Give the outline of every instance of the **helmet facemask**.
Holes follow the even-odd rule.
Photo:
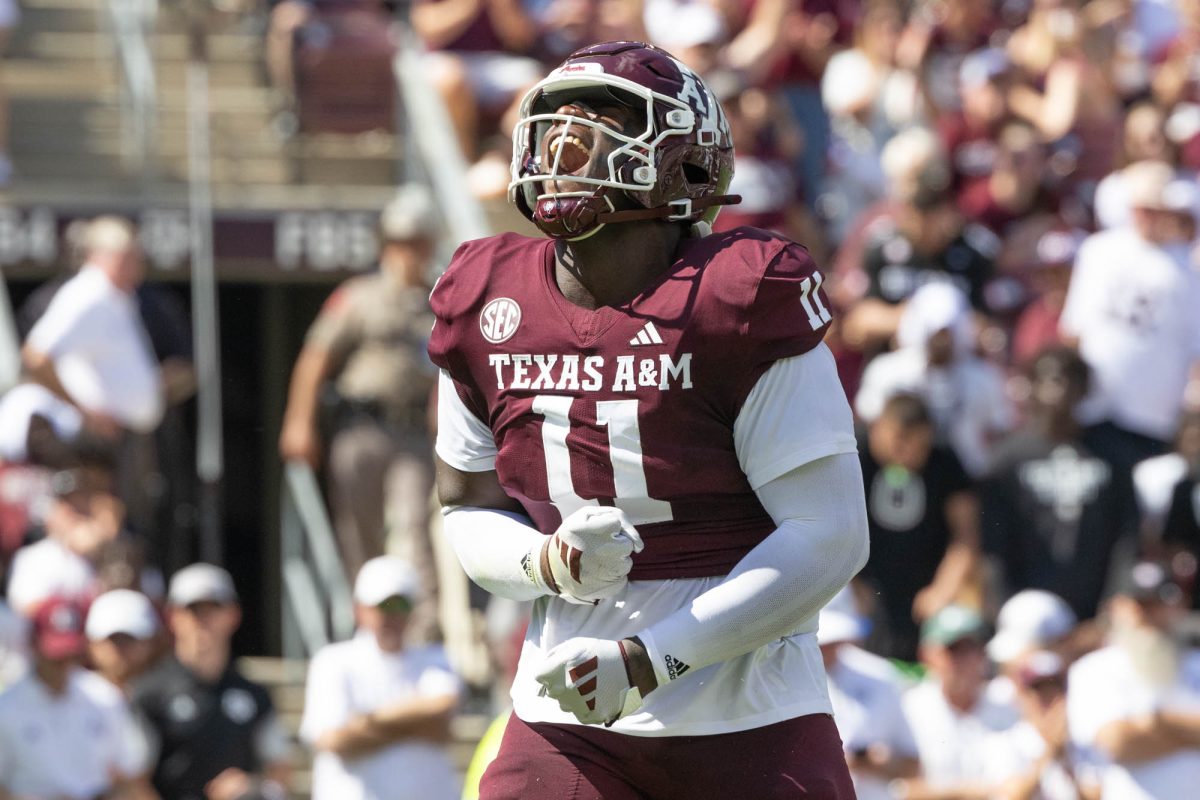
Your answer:
[[[685,103],[656,93],[617,76],[593,75],[565,78],[553,76],[532,89],[522,103],[522,117],[514,131],[514,155],[509,197],[546,233],[557,238],[578,239],[594,234],[604,223],[597,217],[620,208],[645,208],[651,206],[650,194],[657,186],[658,145],[667,138],[691,135],[695,116]],[[590,110],[616,106],[629,110],[626,131],[607,124],[605,120],[558,112],[559,108],[576,103]],[[666,115],[667,127],[655,115],[655,101],[674,106]]]

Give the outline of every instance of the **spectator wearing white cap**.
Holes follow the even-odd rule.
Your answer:
[[[462,686],[448,665],[440,646],[405,647],[405,632],[419,587],[417,572],[409,563],[395,556],[379,556],[365,563],[356,578],[354,592],[358,632],[350,641],[331,644],[319,651],[310,662],[301,737],[315,750],[313,800],[449,800],[458,796],[459,779],[444,747]]]
[[[168,587],[167,619],[174,638],[174,651],[133,684],[132,701],[154,758],[153,785],[161,797],[188,800],[272,800],[285,797],[290,776],[289,746],[267,690],[243,676],[232,662],[232,638],[242,619],[234,583],[227,570],[202,562],[184,568],[173,576]]]
[[[153,798],[146,776],[145,753],[126,704],[119,692],[102,678],[79,667],[86,650],[83,608],[68,598],[52,597],[37,605],[30,620],[31,668],[25,677],[0,694],[0,799],[50,798],[54,800],[93,800],[100,797]]]
[[[996,622],[996,633],[986,645],[987,655],[998,668],[1001,673],[988,684],[988,697],[999,703],[1015,703],[1014,674],[1026,654],[1039,650],[1046,650],[1058,653],[1073,661],[1073,646],[1070,640],[1077,629],[1077,617],[1065,600],[1053,593],[1038,589],[1028,589],[1016,593],[1001,606]]]
[[[835,719],[859,800],[888,800],[888,783],[894,779],[915,777],[919,770],[917,746],[901,707],[901,683],[898,671],[886,660],[859,647],[866,635],[868,622],[856,609],[852,588],[846,587],[820,612],[817,636],[828,679],[828,688]]]
[[[149,598],[142,593],[127,589],[115,589],[102,594],[94,600],[88,610],[85,631],[88,639],[90,657],[95,670],[123,692],[128,693],[134,680],[152,666],[153,661],[160,653],[160,620]]]
[[[1011,707],[994,703],[985,693],[987,663],[984,649],[986,625],[977,611],[964,606],[951,604],[925,622],[921,630],[921,660],[927,670],[926,678],[902,697],[903,708],[916,739],[923,772],[919,778],[893,783],[894,795],[903,798],[986,797],[989,786],[986,778],[987,742],[993,733],[1007,729],[1016,722],[1016,713]]]
[[[305,344],[294,366],[279,444],[282,459],[304,461],[316,467],[326,458],[330,500],[342,558],[350,580],[369,558],[391,552],[407,557],[421,573],[423,591],[412,624],[416,638],[435,639],[437,624],[437,577],[428,525],[428,506],[432,485],[432,464],[427,407],[438,374],[424,351],[432,323],[427,286],[436,239],[436,220],[431,193],[419,185],[407,185],[383,211],[380,218],[381,255],[379,272],[348,279],[329,297],[307,333]],[[327,440],[322,439],[318,424],[326,381],[333,384],[337,398]]]
[[[996,368],[973,353],[974,329],[969,302],[961,291],[947,282],[932,282],[917,289],[904,308],[897,334],[898,350],[877,357],[866,367],[854,406],[859,417],[869,423],[878,417],[889,397],[901,393],[912,393],[925,400],[935,423],[936,442],[951,447],[971,476],[978,477],[987,468],[993,442],[1015,424],[1013,412],[1005,392],[1003,375]]]
[[[1105,797],[1129,800],[1195,797],[1200,769],[1200,649],[1184,641],[1179,624],[1185,619],[1184,596],[1163,565],[1148,560],[1133,565],[1109,606],[1111,626],[1108,645],[1079,659],[1068,672],[1067,718],[1071,739],[1080,749],[1088,768],[1080,774]]]
[[[1190,267],[1189,245],[1195,238],[1195,213],[1197,192],[1194,181],[1180,179],[1167,163],[1146,161],[1126,167],[1125,178],[1132,208],[1133,225],[1093,234],[1080,246],[1060,326],[1068,341],[1076,344],[1095,375],[1093,396],[1081,411],[1087,422],[1105,422],[1125,451],[1128,464],[1165,452],[1178,426],[1189,378],[1200,358],[1200,273]]]

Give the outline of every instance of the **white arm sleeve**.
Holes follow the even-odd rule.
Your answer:
[[[789,634],[814,615],[851,579],[866,562],[869,548],[863,479],[857,454],[843,452],[803,465],[761,486],[755,493],[779,527],[742,559],[724,581],[696,598],[690,605],[638,634],[649,654],[660,684],[683,674],[667,667],[680,661],[694,669],[742,655]]]
[[[535,529],[527,518],[519,514],[477,507],[443,507],[443,529],[468,576],[482,588],[498,596],[520,601],[535,599],[552,592],[540,581],[539,561],[542,545],[547,537]]]

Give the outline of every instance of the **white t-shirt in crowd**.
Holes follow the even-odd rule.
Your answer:
[[[54,696],[34,674],[29,674],[0,695],[0,785],[13,795],[22,796],[87,800],[100,796],[112,785],[112,772],[128,778],[145,772],[145,753],[124,700],[117,689],[99,676],[82,669],[75,669],[70,675],[66,690],[62,696]]]
[[[1188,268],[1185,247],[1166,249],[1147,242],[1129,227],[1095,233],[1083,242],[1077,256],[1060,327],[1065,334],[1079,338],[1080,353],[1093,371],[1093,393],[1080,411],[1088,423],[1107,418],[1124,429],[1166,441],[1174,437],[1182,407],[1190,367],[1200,356],[1200,274]]]
[[[930,678],[907,691],[902,698],[902,707],[916,740],[921,760],[924,779],[934,788],[950,787],[963,782],[977,783],[987,772],[987,744],[993,734],[1008,729],[1017,722],[1016,712],[1011,706],[996,703],[984,694],[971,712],[963,713],[950,706],[944,696],[940,682]]]
[[[691,671],[686,679],[658,686],[639,711],[617,720],[609,730],[625,734],[647,736],[707,735],[747,730],[814,713],[832,713],[821,655],[816,639],[817,615],[798,621],[793,632],[740,657]],[[833,356],[823,344],[803,355],[779,360],[760,377],[734,422],[734,444],[740,465],[751,487],[759,487],[801,466],[828,456],[857,452],[849,406],[831,400],[831,386],[842,396]],[[696,597],[724,581],[723,575],[705,578],[630,581],[623,591],[599,606],[571,604],[555,596],[536,600],[511,692],[516,716],[527,722],[579,724],[575,716],[559,708],[557,701],[540,693],[535,677],[548,650],[574,636],[616,640],[635,635],[690,604]],[[497,450],[490,429],[467,409],[443,373],[439,401],[438,456],[452,467],[465,471],[492,470]]]
[[[1183,656],[1175,682],[1156,688],[1138,673],[1131,658],[1123,648],[1111,645],[1083,657],[1072,666],[1068,675],[1068,724],[1072,740],[1080,749],[1100,783],[1104,797],[1125,800],[1154,800],[1195,796],[1200,774],[1200,749],[1185,749],[1157,759],[1125,764],[1111,761],[1094,745],[1098,733],[1107,724],[1151,713],[1158,708],[1168,708],[1194,714],[1200,713],[1200,649],[1190,650]]]
[[[7,597],[10,606],[20,612],[26,612],[48,598],[58,596],[88,600],[93,596],[96,578],[95,569],[89,561],[54,538],[45,538],[31,545],[26,546],[17,551],[12,562]]]
[[[429,646],[390,653],[380,650],[373,635],[362,631],[349,641],[332,644],[319,651],[310,662],[300,735],[310,746],[322,735],[345,725],[352,716],[365,714],[397,702],[459,694],[463,685],[448,665],[441,647]],[[314,757],[312,800],[452,800],[458,797],[460,782],[452,762],[442,745],[418,739],[406,739],[370,754],[347,761],[328,751],[318,751]]]
[[[980,476],[990,465],[991,444],[996,434],[1011,430],[1016,419],[1006,393],[1002,373],[992,365],[978,358],[965,357],[944,368],[930,367],[923,348],[909,347],[875,357],[866,368],[854,406],[860,418],[869,423],[878,417],[888,399],[899,393],[911,393],[922,397],[928,406],[940,438],[953,450],[971,476]]]
[[[35,415],[46,418],[57,435],[66,439],[72,438],[78,434],[82,426],[82,416],[77,408],[38,384],[25,383],[14,387],[0,397],[0,460],[12,463],[22,463],[28,458],[27,445],[31,419]]]
[[[885,745],[900,757],[918,757],[916,741],[903,712],[900,701],[902,688],[898,673],[886,659],[848,644],[839,650],[837,662],[828,673],[829,692],[835,721],[845,750],[851,752],[872,745]],[[889,800],[888,781],[876,775],[851,772],[859,800]]]
[[[992,787],[1013,778],[1027,774],[1046,753],[1046,742],[1031,723],[1021,720],[1009,729],[992,735],[987,746],[987,754],[985,779]],[[1065,765],[1058,759],[1047,764],[1042,772],[1035,797],[1039,800],[1079,800],[1076,783]]]
[[[85,266],[56,293],[45,313],[30,332],[27,343],[32,349],[50,356],[65,390],[80,407],[112,416],[128,428],[141,432],[151,431],[159,424],[165,408],[160,373],[134,297],[116,288],[99,268]]]

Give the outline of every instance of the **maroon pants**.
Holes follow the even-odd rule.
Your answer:
[[[637,737],[581,726],[523,722],[514,715],[509,720],[498,755],[482,777],[480,800],[771,800],[802,797],[806,800],[853,800],[855,796],[836,726],[828,714],[813,714],[742,732],[703,736]]]

